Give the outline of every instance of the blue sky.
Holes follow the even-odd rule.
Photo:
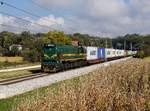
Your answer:
[[[44,29],[35,25],[36,24],[44,25],[53,29],[63,30],[67,33],[73,33],[77,32],[90,34],[91,35],[104,36],[108,36],[113,37],[130,33],[149,34],[150,32],[149,28],[150,26],[150,20],[149,22],[150,17],[149,12],[150,14],[150,1],[148,0],[3,0],[3,1],[15,6],[40,16],[39,18],[36,18],[12,8],[5,6],[7,5],[0,6],[0,11],[9,13],[19,17],[21,17],[28,20],[33,22],[31,24],[27,23],[22,23],[15,18],[6,16],[7,15],[1,14],[0,15],[0,23],[3,24],[15,25],[19,27],[21,26],[24,27],[29,28],[29,30],[36,30],[36,32],[46,32],[51,29]],[[6,30],[10,31],[14,31],[9,28],[0,27],[0,31]],[[15,31],[19,32],[20,31],[16,29]]]

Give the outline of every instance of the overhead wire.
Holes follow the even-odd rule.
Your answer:
[[[34,17],[39,19],[43,17],[42,16],[32,13],[23,9],[17,7],[9,3],[5,2],[1,0],[0,1],[0,5],[5,5],[9,7],[13,8],[27,14]],[[5,13],[6,15],[15,17],[16,18],[21,20],[22,19],[22,20],[27,22],[27,21],[31,23],[31,21],[25,19],[18,17],[15,16],[7,13]],[[57,29],[55,29],[50,26],[42,25],[37,23],[33,23],[39,25],[39,26],[43,26],[49,28],[50,31],[50,29],[53,30],[51,29],[55,30]],[[56,24],[58,25],[58,24],[57,22],[52,20],[48,20],[45,18],[43,19],[46,21],[51,21],[52,23],[56,23],[53,25],[57,25]],[[37,5],[38,7],[42,8],[42,6],[41,6],[33,1],[34,0],[31,0],[33,4]],[[69,28],[74,30],[74,28],[69,26]],[[45,8],[43,8],[47,10],[49,9]],[[59,24],[60,25],[61,26],[61,24]],[[59,27],[61,28],[63,27]]]
[[[48,28],[47,29],[50,27],[43,25],[39,24],[26,19],[19,17],[16,16],[5,12],[0,11],[1,14],[8,16],[10,16],[23,21],[26,22],[34,24],[44,28]]]
[[[46,7],[44,7],[40,5],[32,0],[28,0],[30,1],[35,5],[49,12],[51,10]]]
[[[13,5],[6,2],[0,0],[0,4],[2,5],[6,5],[7,6],[15,9],[27,14],[34,17],[40,19],[38,18],[42,18],[43,17],[42,16],[35,14],[32,13],[23,9],[17,7]],[[56,22],[56,21],[45,19],[47,18],[43,18],[45,21],[51,21],[51,22],[56,24],[59,25],[61,25]]]
[[[51,13],[49,8],[43,6],[39,4],[33,0],[28,0],[30,1],[35,5],[42,9],[46,10],[47,12]],[[70,26],[66,26],[69,28],[73,30],[74,30],[76,29]],[[74,20],[73,22],[75,22]]]
[[[24,27],[21,27],[19,26],[19,27],[18,26],[14,26],[14,25],[7,25],[2,23],[2,24],[0,24],[0,26],[2,26],[2,27],[12,27],[14,29],[15,28],[15,29],[22,29],[22,30],[26,30],[26,31],[32,31],[29,29]],[[33,30],[32,30],[33,31]],[[35,31],[34,31],[35,32]]]

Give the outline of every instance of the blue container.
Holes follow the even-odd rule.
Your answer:
[[[104,60],[105,58],[105,48],[98,48],[98,59],[100,59]]]

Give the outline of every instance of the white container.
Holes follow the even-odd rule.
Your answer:
[[[126,54],[125,50],[120,50],[122,51],[121,56],[126,56]]]
[[[98,58],[98,48],[96,47],[86,47],[86,50],[87,58],[85,59],[90,60],[97,60]]]
[[[112,58],[116,56],[116,51],[117,50],[113,49],[106,48],[105,51],[106,58]]]
[[[128,52],[128,55],[132,55],[132,51],[130,49]]]
[[[120,50],[116,49],[116,55],[114,56],[118,57],[119,55],[119,51]]]
[[[126,55],[126,52],[123,50],[116,49],[116,57],[121,57]]]
[[[112,57],[116,57],[116,50],[114,49],[112,49],[111,52]]]

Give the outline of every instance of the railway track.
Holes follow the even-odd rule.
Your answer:
[[[55,73],[49,73],[51,74],[48,73],[36,73],[33,75],[34,74],[30,75],[23,76],[10,78],[8,79],[4,79],[0,80],[0,84],[1,86],[5,85],[9,85],[21,82],[34,79],[42,77],[49,76],[50,74],[52,75],[53,74],[57,74]],[[74,69],[69,69],[69,70],[73,70]],[[77,68],[73,68],[75,69]]]
[[[33,75],[29,75],[18,77],[12,77],[14,78],[0,80],[0,84],[1,86],[4,85],[9,85],[21,82],[34,79],[37,78],[44,77],[45,76],[49,76],[49,74],[47,73],[37,73]],[[71,70],[69,71],[76,69],[76,68],[72,69],[70,69],[67,71]],[[53,74],[55,73],[50,73]],[[109,59],[108,61],[110,61]],[[85,65],[85,67],[86,67],[86,66]],[[78,68],[79,68],[79,67],[78,66]]]
[[[6,79],[0,80],[0,85],[6,85],[15,84],[16,83],[25,81],[33,79],[42,77],[47,76],[49,75],[45,73],[44,74],[40,73],[36,73],[38,74],[24,76],[11,78],[10,79]]]
[[[5,80],[1,80],[0,83],[0,99],[4,99],[17,95],[22,94],[29,91],[43,87],[46,87],[54,83],[65,80],[81,76],[85,75],[99,68],[105,67],[112,64],[118,63],[122,61],[125,61],[131,59],[131,57],[127,57],[129,58],[126,58],[118,60],[107,62],[108,63],[97,64],[85,67],[74,69],[67,71],[56,73],[51,74],[41,73],[37,73],[36,75],[28,76],[13,78]]]

